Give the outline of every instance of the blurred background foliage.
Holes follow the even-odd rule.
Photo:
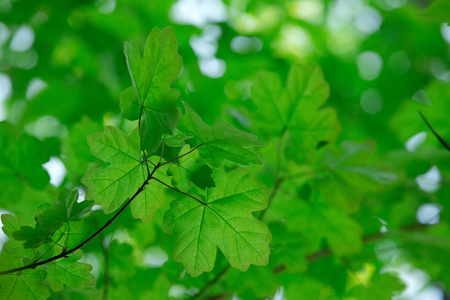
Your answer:
[[[269,297],[293,299],[413,299],[442,299],[450,284],[450,232],[448,228],[450,189],[450,156],[417,114],[420,109],[443,138],[450,141],[450,26],[450,5],[448,0],[328,0],[271,1],[243,0],[166,0],[26,1],[0,0],[0,121],[0,151],[1,209],[32,219],[39,203],[52,202],[64,186],[82,189],[80,180],[90,164],[98,163],[89,151],[85,137],[111,123],[126,130],[132,126],[119,115],[119,95],[130,83],[123,53],[123,41],[134,40],[142,50],[146,38],[153,27],[174,26],[183,62],[182,73],[175,83],[183,97],[208,123],[225,120],[242,129],[252,130],[248,112],[255,109],[251,99],[251,85],[257,71],[268,70],[279,74],[284,83],[292,62],[318,62],[330,87],[330,96],[326,106],[336,108],[342,129],[336,144],[323,147],[312,164],[285,168],[290,172],[307,174],[286,183],[274,201],[266,220],[274,235],[270,267],[252,267],[245,274],[232,269],[207,292],[212,297],[254,299]],[[106,251],[110,251],[110,299],[137,298],[147,299],[186,298],[214,278],[226,262],[220,256],[213,273],[193,278],[183,272],[181,265],[174,262],[170,255],[174,239],[163,234],[159,228],[163,213],[157,213],[152,226],[135,221],[128,212],[105,235],[105,240],[115,238]],[[101,243],[86,246],[83,259],[93,265],[98,286],[81,292],[68,289],[52,296],[80,299],[101,297],[104,275],[104,250]],[[326,199],[325,204],[340,210],[324,209],[325,226],[308,228],[311,215],[292,222],[285,221],[296,210],[307,211],[308,207],[294,198],[314,199],[315,195]],[[270,170],[276,143],[269,139],[260,153]],[[335,253],[346,254],[345,259],[333,255],[316,258],[307,255],[324,248],[323,237]],[[88,217],[95,228],[108,219],[99,210]],[[260,179],[272,188],[275,184],[268,172],[254,167]],[[380,230],[390,232],[389,238],[370,244]],[[363,238],[355,245],[347,245],[348,233]],[[343,237],[333,242],[328,233],[337,229]],[[439,224],[423,231],[419,224]],[[326,171],[309,176],[310,169]]]

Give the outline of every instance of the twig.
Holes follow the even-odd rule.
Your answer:
[[[218,274],[201,289],[200,289],[198,293],[194,295],[193,296],[191,299],[197,299],[203,295],[203,294],[209,290],[209,288],[219,281],[227,272],[230,268],[231,267],[228,263]]]
[[[20,267],[0,272],[0,275],[4,275],[13,273],[29,269],[34,269],[39,266],[43,265],[61,258],[65,258],[72,253],[83,247],[94,238],[98,235],[111,224],[138,195],[143,191],[157,169],[157,167],[155,167],[150,175],[138,189],[135,193],[117,213],[109,220],[98,230],[93,234],[77,246],[67,251],[64,251],[60,254],[45,260],[39,262],[31,263],[27,265]]]
[[[167,187],[175,191],[193,199],[197,201],[203,205],[206,205],[206,203],[199,199],[191,195],[176,189],[173,187],[154,177],[152,179],[156,180],[157,181]]]
[[[444,147],[449,151],[450,151],[450,145],[439,135],[428,121],[420,110],[418,111],[423,120],[432,132],[437,138]]]
[[[196,146],[186,153],[178,157],[172,159],[161,164],[162,165],[164,165],[181,158],[189,154],[194,151],[198,148],[204,144],[200,144]]]

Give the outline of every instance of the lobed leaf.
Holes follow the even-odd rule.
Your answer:
[[[108,214],[118,209],[126,200],[132,196],[147,178],[147,172],[145,164],[141,162],[141,151],[139,145],[139,137],[138,130],[134,130],[131,134],[127,135],[114,127],[106,126],[104,132],[100,133],[96,133],[88,137],[88,141],[92,153],[97,157],[110,164],[110,165],[104,168],[100,167],[89,170],[82,179],[82,183],[88,187],[86,198],[94,200],[96,204],[102,205],[104,212]],[[131,209],[133,216],[147,223],[158,209],[164,206],[163,186],[154,181],[150,181],[145,190],[137,196],[131,204]],[[156,172],[159,177],[165,177],[163,168],[161,168]]]
[[[187,192],[191,186],[191,183],[202,189],[215,186],[214,181],[211,176],[212,172],[211,168],[207,165],[202,163],[204,161],[199,155],[198,150],[194,150],[194,151],[184,156],[179,159],[179,165],[171,165],[168,169],[168,175],[173,176],[172,181],[173,186],[177,187],[182,191]],[[191,150],[189,145],[185,145],[179,152],[179,157],[187,153]]]
[[[317,146],[324,142],[335,140],[340,130],[340,126],[334,109],[328,108],[322,108],[329,94],[329,88],[319,67],[313,64],[303,66],[297,63],[292,65],[287,80],[286,87],[283,87],[277,74],[265,71],[258,74],[252,88],[252,100],[258,109],[253,113],[254,126],[255,130],[269,136],[279,136],[286,132],[290,134],[290,143],[286,149],[286,157],[298,163],[310,162]]]
[[[146,41],[143,59],[134,42],[125,42],[124,49],[128,68],[132,81],[132,87],[127,88],[121,95],[120,104],[122,116],[130,120],[137,120],[141,115],[141,149],[146,150],[151,153],[157,150],[161,141],[163,134],[172,134],[178,122],[180,111],[177,107],[176,102],[180,94],[178,90],[169,88],[173,81],[178,77],[182,64],[182,58],[177,52],[177,43],[174,32],[172,27],[168,27],[161,30],[154,28]]]
[[[271,240],[271,234],[266,225],[253,216],[252,212],[264,209],[267,205],[266,196],[266,187],[261,183],[252,177],[249,171],[244,169],[237,169],[228,173],[218,168],[213,174],[217,186],[213,188],[207,188],[204,202],[197,201],[189,197],[184,197],[174,200],[164,217],[163,228],[167,233],[176,234],[177,238],[173,252],[175,260],[183,263],[188,273],[195,277],[213,269],[216,256],[217,248],[221,250],[232,266],[242,271],[247,270],[250,264],[263,265],[268,263],[269,248],[268,244]]]
[[[53,291],[59,291],[63,289],[64,285],[68,286],[75,289],[80,289],[86,286],[90,286],[95,284],[95,277],[91,274],[92,266],[88,264],[77,262],[81,257],[82,253],[81,251],[76,251],[71,255],[67,258],[60,259],[49,263],[46,269],[47,273],[46,279]]]
[[[184,103],[186,114],[181,116],[178,128],[183,132],[192,134],[198,138],[202,146],[198,148],[200,156],[215,167],[219,167],[225,159],[242,165],[261,164],[261,162],[257,155],[244,147],[258,146],[265,145],[259,141],[255,135],[238,130],[228,123],[218,122],[211,126],[204,123],[198,114],[186,103]]]

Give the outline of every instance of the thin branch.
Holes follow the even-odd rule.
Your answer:
[[[173,187],[154,177],[151,178],[153,179],[167,187],[175,191],[193,199],[197,201],[203,205],[206,205],[206,203],[199,199],[191,195],[176,189]]]
[[[271,193],[269,196],[267,201],[268,201],[267,207],[262,211],[261,212],[258,218],[259,220],[263,220],[267,211],[272,203],[276,195],[280,189],[282,182],[283,184],[284,178],[277,178],[275,184],[274,188],[273,188]]]
[[[163,140],[162,143],[162,148],[160,158],[158,164],[157,164],[158,166],[161,165],[162,158],[164,153],[165,147],[165,140]]]
[[[193,296],[191,299],[197,299],[203,295],[206,292],[225,275],[230,268],[231,267],[228,263],[218,274],[201,289],[200,289],[198,293],[194,295]]]
[[[367,244],[378,241],[384,238],[390,233],[392,232],[389,231],[385,233],[380,232],[367,235],[363,237],[362,236],[362,240],[363,244]],[[311,254],[306,257],[309,263],[310,262],[311,262],[330,255],[332,254],[332,250],[329,248],[325,249],[323,249]],[[407,232],[425,229],[430,227],[434,225],[435,224],[423,224],[415,223],[410,225],[409,225],[399,228],[399,231],[403,232]]]
[[[162,165],[164,165],[170,163],[187,155],[194,151],[198,148],[204,144],[200,144],[196,146],[186,153],[178,157],[172,159],[161,164]]]
[[[34,269],[37,267],[59,259],[67,257],[74,252],[83,247],[98,235],[105,229],[112,224],[112,223],[124,210],[145,188],[149,181],[153,177],[154,172],[159,168],[155,167],[148,178],[144,182],[133,195],[111,219],[107,221],[104,225],[89,237],[77,246],[67,251],[63,250],[61,254],[57,255],[45,260],[38,262],[28,264],[24,266],[4,271],[0,272],[0,275],[4,275],[13,273],[29,269]]]
[[[419,113],[423,120],[432,132],[437,138],[444,147],[449,151],[450,151],[450,146],[435,130],[425,117],[421,111],[419,111]]]

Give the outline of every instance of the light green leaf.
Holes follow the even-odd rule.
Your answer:
[[[199,149],[200,156],[215,167],[219,167],[225,159],[242,165],[257,164],[262,164],[257,155],[244,147],[257,146],[265,145],[262,142],[258,141],[256,136],[239,130],[227,123],[219,122],[210,126],[204,123],[198,114],[185,102],[186,114],[181,116],[178,128],[185,133],[191,133],[197,137],[202,145]]]
[[[139,145],[139,138],[138,131],[134,130],[130,135],[125,134],[114,127],[106,126],[105,132],[94,134],[88,137],[88,142],[94,155],[106,162],[111,164],[104,168],[99,167],[89,170],[83,178],[82,181],[88,188],[86,199],[94,200],[96,204],[102,205],[104,212],[108,214],[118,209],[126,200],[132,196],[147,178],[147,172],[145,164],[141,162],[141,153]],[[139,218],[146,223],[151,219],[155,212],[164,205],[163,192],[163,185],[151,180],[145,190],[136,197],[131,204],[131,210],[135,218]],[[160,177],[164,176],[165,170],[161,167],[154,175]]]
[[[237,169],[228,173],[218,168],[213,174],[217,187],[207,189],[205,200],[201,203],[189,197],[184,197],[174,200],[164,217],[163,229],[168,233],[177,235],[177,240],[175,244],[173,254],[176,261],[183,262],[187,272],[193,276],[197,276],[213,269],[216,257],[217,247],[221,250],[232,266],[242,271],[247,270],[250,264],[263,265],[268,263],[269,248],[268,244],[271,240],[271,233],[265,224],[253,217],[252,213],[263,209],[267,206],[266,195],[266,187],[261,183],[252,177],[249,171],[244,169]]]
[[[18,216],[14,216],[7,214],[2,214],[1,217],[2,225],[3,223],[2,229],[5,235],[12,239],[14,239],[13,234],[13,232],[20,230],[21,227],[27,224],[23,218],[24,217]]]
[[[89,236],[90,228],[85,221],[76,221],[72,222],[64,223],[62,227],[57,230],[52,236],[53,242],[57,243],[63,246],[67,249],[71,249],[77,246],[82,242]]]
[[[287,157],[299,163],[309,162],[313,157],[316,147],[321,143],[335,140],[340,130],[335,110],[330,108],[322,108],[329,94],[329,88],[319,67],[313,64],[304,66],[298,63],[292,65],[287,81],[286,87],[283,87],[278,75],[268,72],[262,72],[258,74],[252,88],[252,100],[258,108],[253,114],[254,126],[255,130],[269,136],[279,136],[286,132],[290,135],[290,143],[286,149]]]
[[[188,191],[191,186],[191,182],[195,184],[198,187],[204,189],[208,187],[215,187],[214,181],[211,176],[212,172],[211,168],[205,164],[201,163],[204,161],[199,155],[198,150],[194,150],[194,151],[184,156],[179,159],[179,165],[171,165],[168,169],[168,175],[173,176],[172,180],[172,184],[180,189],[180,190],[185,192]],[[187,153],[191,150],[189,145],[185,145],[180,151],[179,156],[181,156]]]
[[[47,270],[47,276],[46,280],[48,281],[51,288],[55,291],[59,291],[63,289],[64,284],[72,288],[76,289],[80,289],[85,286],[89,286],[95,284],[95,280],[94,276],[90,273],[92,269],[92,265],[77,262],[82,256],[82,251],[76,251],[71,255],[67,258],[63,258],[52,262],[48,264]]]
[[[177,52],[177,43],[174,32],[172,27],[168,27],[161,30],[154,28],[147,39],[144,51],[143,59],[134,42],[125,42],[124,49],[128,68],[132,81],[132,87],[127,88],[121,95],[120,104],[122,115],[129,120],[137,120],[142,112],[141,125],[141,150],[147,150],[151,153],[157,150],[163,134],[173,134],[173,130],[177,125],[180,111],[177,107],[176,102],[180,94],[178,90],[169,88],[173,81],[178,77],[182,64],[182,58]]]
[[[175,129],[173,135],[169,135],[165,137],[165,142],[168,146],[173,147],[182,147],[186,144],[184,140],[189,139],[193,137],[193,135],[189,134],[185,134],[180,131],[177,129]]]
[[[371,278],[367,285],[364,285],[360,283],[355,287],[352,288],[347,295],[356,299],[374,300],[383,299],[390,299],[395,296],[395,292],[400,293],[404,288],[404,286],[398,278],[387,273],[383,274],[379,274],[377,269],[377,271]]]
[[[47,287],[43,282],[46,277],[46,272],[40,268],[25,270],[20,272],[0,276],[0,299],[10,300],[14,299],[29,300],[27,299],[39,300],[47,299],[50,295],[49,289]],[[22,266],[21,260],[3,253],[0,257],[0,271],[16,268]]]

